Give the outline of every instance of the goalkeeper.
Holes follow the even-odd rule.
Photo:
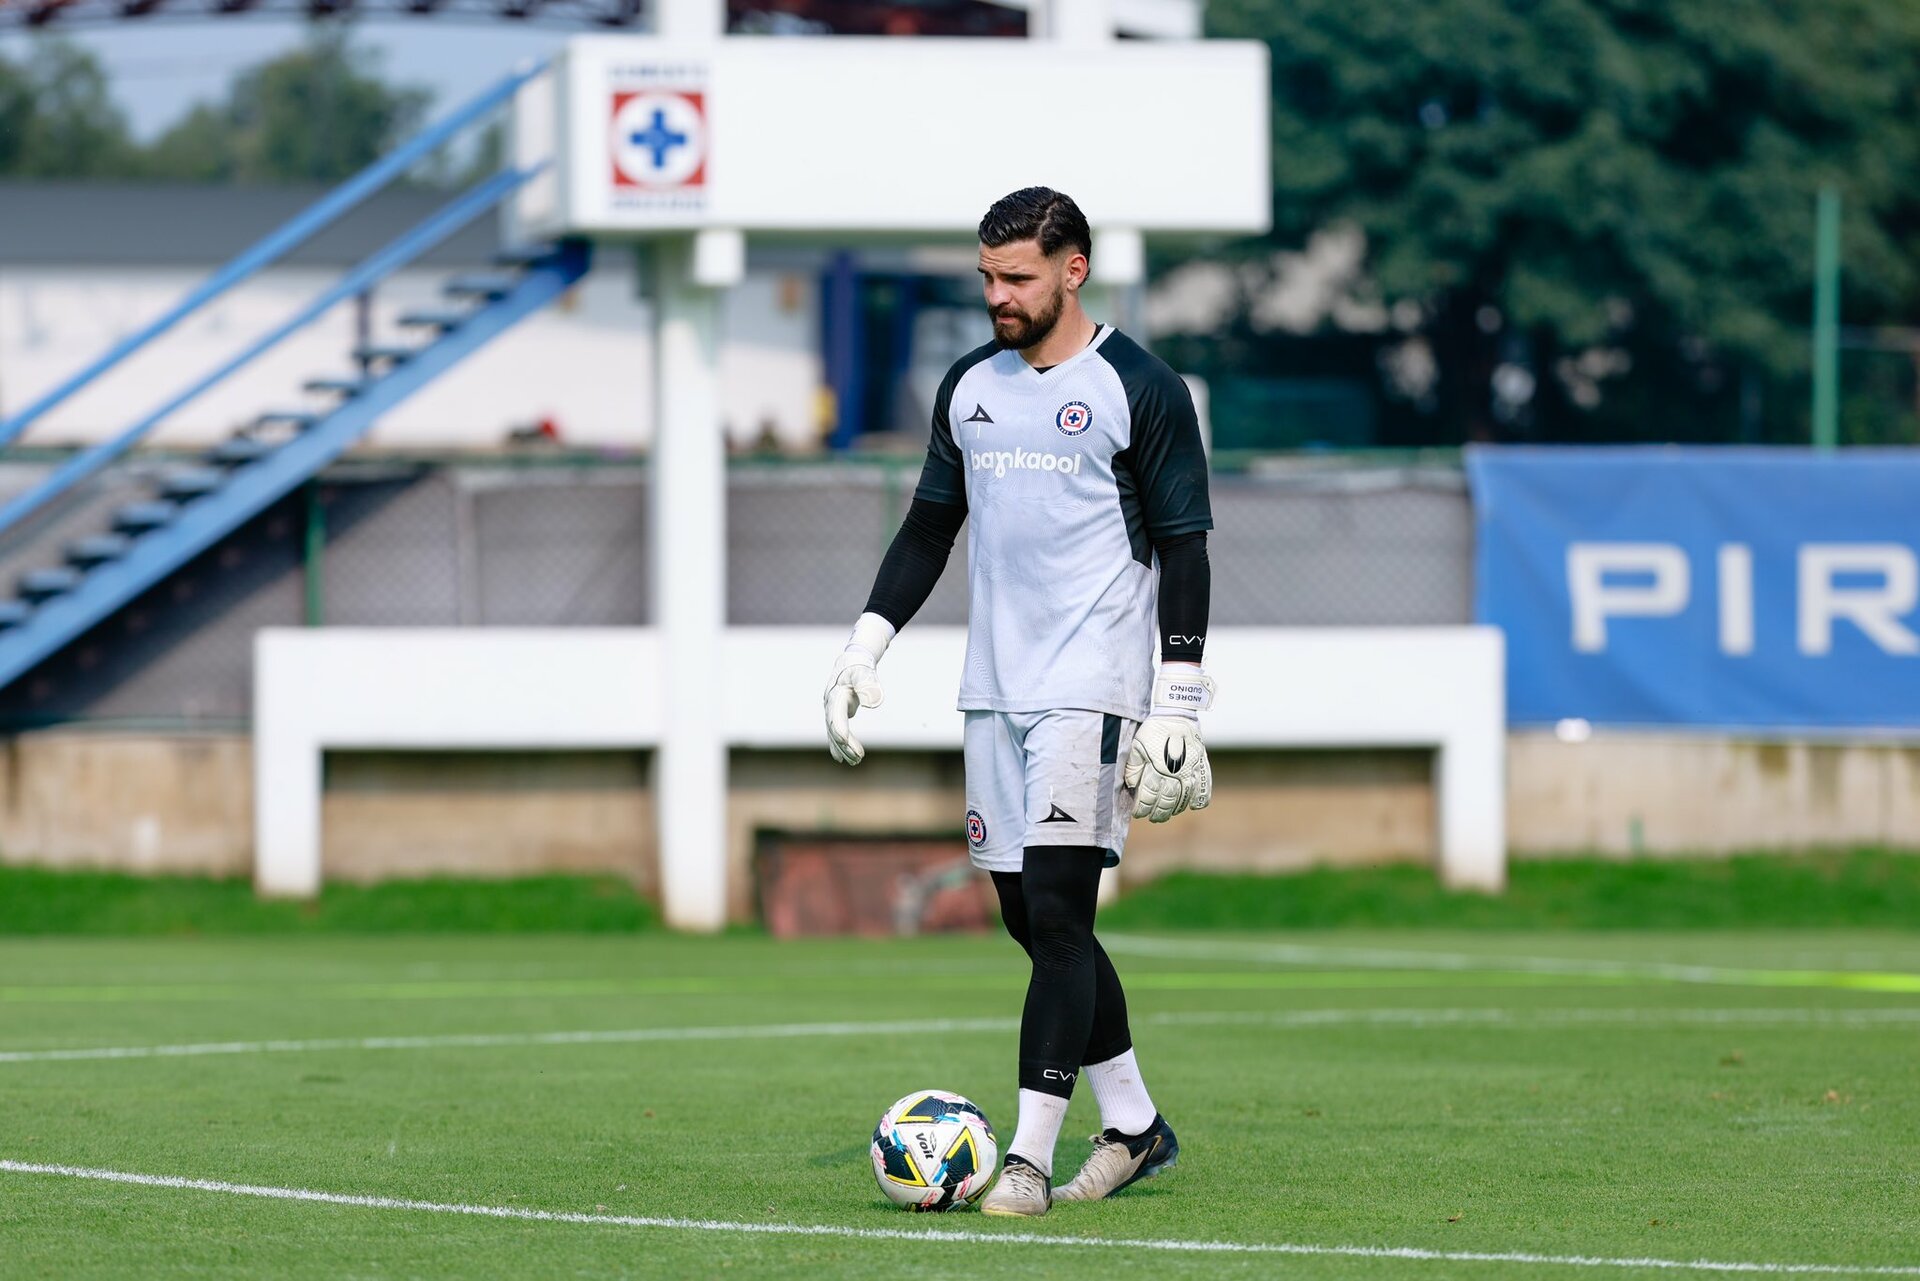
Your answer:
[[[957,707],[965,714],[966,830],[973,862],[992,874],[1008,931],[1032,959],[1019,1042],[1019,1116],[1001,1176],[981,1204],[986,1214],[1041,1215],[1057,1200],[1096,1200],[1173,1165],[1178,1142],[1148,1095],[1135,1059],[1123,988],[1093,929],[1100,871],[1119,862],[1131,817],[1160,822],[1211,801],[1211,775],[1197,720],[1213,690],[1201,667],[1211,585],[1205,534],[1212,527],[1206,463],[1190,393],[1171,369],[1124,335],[1091,319],[1079,304],[1091,253],[1089,224],[1072,200],[1048,188],[1028,188],[997,201],[979,224],[979,268],[996,341],[964,356],[947,374],[933,402],[931,443],[914,499],[824,693],[830,752],[849,766],[865,756],[849,718],[883,699],[876,669],[886,648],[934,589],[962,524],[969,524],[970,630]],[[1051,1185],[1054,1149],[1074,1085],[1083,1072],[1095,1093],[1103,1129],[1085,1166],[1057,1192]]]

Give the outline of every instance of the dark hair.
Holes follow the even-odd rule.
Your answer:
[[[995,248],[1019,241],[1038,239],[1042,253],[1050,257],[1064,248],[1071,248],[1091,258],[1091,239],[1088,221],[1072,198],[1050,188],[1037,186],[1019,190],[1003,197],[992,205],[979,224],[978,237],[983,244]]]

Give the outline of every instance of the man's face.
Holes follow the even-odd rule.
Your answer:
[[[1071,284],[1075,286],[1085,277],[1084,257],[1068,248],[1050,257],[1042,253],[1038,239],[1012,242],[998,247],[981,246],[979,260],[984,295],[993,323],[995,340],[1005,349],[1025,350],[1045,340],[1059,320]]]

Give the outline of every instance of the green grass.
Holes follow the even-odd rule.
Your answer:
[[[0,1272],[9,1277],[897,1276],[914,1278],[1065,1277],[1589,1278],[1673,1273],[1532,1263],[1122,1251],[979,1241],[1025,1230],[1050,1238],[1121,1238],[1852,1266],[1920,1265],[1915,1151],[1920,1149],[1920,937],[1894,932],[1543,933],[1411,930],[1145,936],[1108,929],[1107,942],[1128,981],[1141,1063],[1185,1150],[1178,1170],[1114,1199],[1011,1225],[965,1212],[925,1220],[889,1209],[867,1173],[866,1136],[882,1106],[927,1084],[967,1092],[1010,1134],[1022,967],[1011,943],[995,938],[804,942],[666,935],[0,939],[0,1051],[293,1039],[677,1029],[948,1018],[1001,1020],[992,1029],[382,1049],[353,1046],[203,1056],[0,1062],[0,1159],[486,1206],[839,1228],[961,1231],[962,1243],[517,1221],[282,1201],[0,1171]],[[1076,1098],[1059,1161],[1070,1171],[1097,1121],[1086,1097]]]
[[[0,935],[196,935],[378,934],[400,932],[629,932],[656,927],[658,912],[625,881],[612,877],[548,876],[502,880],[430,878],[366,885],[328,884],[313,902],[260,900],[247,880],[180,876],[141,877],[119,873],[60,871],[21,867],[0,868]]]
[[[1128,891],[1103,917],[1113,929],[1457,928],[1514,930],[1583,929],[1920,928],[1920,854],[1865,848],[1804,854],[1675,860],[1514,860],[1508,890],[1503,896],[1445,891],[1427,868],[1409,866],[1315,871],[1279,876],[1174,875]],[[366,886],[329,885],[315,903],[262,902],[245,881],[0,868],[0,935],[241,935],[514,932],[618,933],[657,928],[657,912],[618,878],[553,876],[510,880],[437,878]]]
[[[1501,895],[1446,891],[1427,868],[1406,865],[1357,869],[1322,869],[1284,876],[1231,876],[1178,873],[1129,892],[1103,916],[1113,928],[1150,929],[1220,928],[1254,930],[1358,927],[1499,929],[1504,930],[1587,929],[1920,928],[1920,855],[1872,848],[1722,858],[1613,860],[1597,859],[1514,860],[1509,867],[1509,888]]]

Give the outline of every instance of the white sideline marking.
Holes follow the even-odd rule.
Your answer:
[[[1335,964],[1364,968],[1467,972],[1522,972],[1531,974],[1656,979],[1679,983],[1722,985],[1750,983],[1755,975],[1803,975],[1811,980],[1829,972],[1822,970],[1785,971],[1771,968],[1715,966],[1666,962],[1634,962],[1599,959],[1479,954],[1323,945],[1219,942],[1101,933],[1100,940],[1109,952],[1153,957],[1198,960],[1232,960],[1308,966]],[[1899,974],[1892,977],[1913,978],[1920,976]]]
[[[606,1215],[426,1201],[163,1176],[91,1168],[0,1160],[0,1171],[354,1207],[560,1223],[785,1236],[1046,1246],[1091,1249],[1123,1249],[1178,1253],[1260,1254],[1458,1262],[1490,1262],[1594,1268],[1644,1269],[1781,1275],[1920,1276],[1920,1267],[1896,1265],[1843,1265],[1546,1255],[1522,1252],[1444,1251],[1410,1247],[1091,1238],[1020,1233],[862,1228],[835,1225],[758,1223],[666,1217]]]
[[[848,1022],[508,1033],[287,1040],[10,1051],[0,1052],[0,1063],[287,1053],[336,1050],[406,1050],[754,1039],[765,1039],[1005,1030],[1019,1026],[1017,1018],[920,1020],[889,1022]]]
[[[362,1050],[418,1050],[891,1035],[1018,1029],[1017,1018],[994,1018],[788,1024],[272,1040],[132,1046],[0,1050],[0,1064],[191,1057]],[[1486,1027],[1518,1030],[1597,1026],[1790,1026],[1869,1027],[1920,1024],[1920,1008],[1842,1010],[1811,1008],[1652,1009],[1600,1007],[1511,1010],[1497,1008],[1317,1009],[1278,1012],[1246,1011],[1161,1012],[1136,1020],[1144,1024],[1170,1026],[1240,1025],[1285,1028],[1376,1026],[1413,1028]]]

